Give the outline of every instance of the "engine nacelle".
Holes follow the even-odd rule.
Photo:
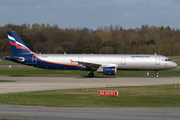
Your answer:
[[[104,74],[105,75],[116,75],[117,69],[116,67],[102,67],[104,68],[100,68],[96,71],[99,72],[100,72]]]

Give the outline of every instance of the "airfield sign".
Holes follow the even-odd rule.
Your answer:
[[[98,93],[99,96],[118,96],[118,91],[111,91],[99,90]]]

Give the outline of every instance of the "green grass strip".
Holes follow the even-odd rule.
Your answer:
[[[0,67],[0,76],[84,76],[84,77],[88,75],[91,72],[87,71],[71,70],[54,70],[44,69],[32,67],[13,67],[9,68],[8,66],[2,66],[4,67]],[[101,73],[94,72],[96,77],[153,77],[155,76],[155,71],[135,71],[119,70],[115,76],[112,76],[104,75]],[[180,68],[175,68],[175,69],[163,71],[159,71],[159,76],[162,77],[180,77]],[[148,76],[146,74],[146,72],[149,72],[150,75]]]
[[[7,98],[7,94],[0,94],[0,103],[12,104],[23,105],[44,106],[65,107],[180,107],[180,87],[175,87],[175,86],[171,84],[172,85],[167,85],[147,86],[125,87],[103,88],[93,88],[88,90],[90,91],[86,92],[82,92],[82,89],[60,90],[57,93],[57,90],[45,91],[28,92],[22,93],[9,93]],[[118,97],[98,96],[98,90],[117,90],[119,94],[119,96]]]
[[[5,118],[1,119],[0,117],[0,120],[22,120],[20,119],[9,119]],[[27,119],[26,118],[26,120],[27,120]]]
[[[0,80],[0,82],[15,82],[17,81],[7,80]]]
[[[1,62],[0,60],[0,64],[11,64],[9,65],[14,64],[19,64],[11,61],[6,60],[2,60]]]

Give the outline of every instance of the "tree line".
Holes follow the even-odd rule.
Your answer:
[[[10,24],[0,27],[0,56],[3,56],[12,54],[11,51],[9,41],[7,35],[7,31],[15,31],[29,48],[36,53],[40,53],[63,54],[64,52],[67,54],[83,54],[81,53],[89,54],[93,53],[94,54],[155,54],[155,53],[167,56],[180,56],[180,29],[171,29],[169,26],[165,27],[161,26],[161,27],[142,25],[141,28],[129,29],[124,29],[119,25],[102,26],[98,27],[96,31],[86,28],[80,29],[82,28],[70,28],[62,29],[57,25],[50,26],[49,24],[36,24],[31,25],[29,24],[16,25]]]

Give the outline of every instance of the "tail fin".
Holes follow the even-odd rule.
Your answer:
[[[32,54],[33,53],[26,45],[17,34],[13,31],[7,31],[8,36],[10,45],[11,45],[11,48],[13,55],[28,54]]]

